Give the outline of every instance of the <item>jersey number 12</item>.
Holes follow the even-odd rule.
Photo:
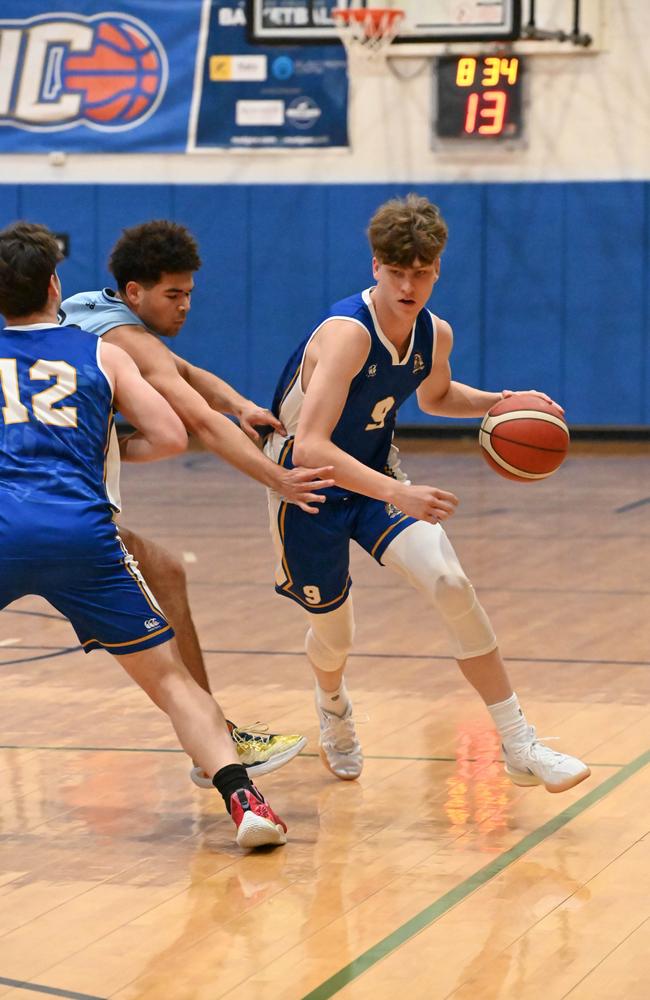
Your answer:
[[[32,395],[31,399],[33,416],[36,420],[49,425],[65,427],[77,427],[77,407],[65,406],[54,409],[54,405],[75,392],[77,387],[77,370],[65,361],[50,361],[40,359],[30,368],[29,376],[32,381],[56,379],[54,384]],[[2,414],[5,424],[15,424],[28,422],[30,418],[29,411],[20,398],[16,358],[0,358],[0,386],[4,399]]]

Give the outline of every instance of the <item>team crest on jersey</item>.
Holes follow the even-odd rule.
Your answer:
[[[81,125],[104,131],[127,130],[140,125],[154,113],[167,89],[168,59],[160,39],[147,23],[129,14],[106,12],[90,16],[69,13],[40,15],[20,20],[0,20],[0,123],[31,131],[62,131]]]
[[[368,378],[371,378],[375,376],[377,372],[377,365],[375,364],[371,364],[368,368],[366,374]]]
[[[416,374],[424,370],[425,367],[423,359],[420,353],[415,353],[413,366],[412,373]]]
[[[385,504],[385,508],[387,515],[391,518],[402,516],[402,511],[390,502]]]

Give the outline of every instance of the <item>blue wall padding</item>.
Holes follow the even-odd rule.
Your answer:
[[[565,364],[567,408],[577,423],[639,424],[648,421],[648,411],[644,412],[642,365],[650,346],[647,337],[646,294],[649,277],[645,206],[648,185],[603,183],[599,185],[568,184],[566,193],[567,247],[566,274],[566,313],[567,335]],[[607,417],[598,419],[599,412]]]
[[[275,379],[292,347],[318,323],[329,303],[371,284],[371,261],[365,231],[374,209],[386,199],[415,188],[440,205],[450,227],[450,238],[430,307],[450,321],[456,334],[452,370],[456,379],[490,389],[540,387],[565,404],[569,421],[576,425],[631,426],[650,425],[650,183],[635,182],[416,185],[358,184],[249,185],[0,185],[0,220],[3,225],[21,216],[70,234],[71,254],[59,270],[67,294],[110,283],[106,265],[110,248],[123,227],[153,218],[173,218],[191,227],[198,239],[204,264],[198,275],[191,316],[175,347],[192,362],[214,371],[260,402],[269,402]],[[410,400],[401,411],[401,423],[429,422]]]

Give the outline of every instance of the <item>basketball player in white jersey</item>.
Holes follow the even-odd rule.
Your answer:
[[[352,538],[380,563],[403,576],[440,613],[449,630],[459,668],[484,701],[502,739],[506,772],[517,785],[543,784],[552,793],[569,789],[590,775],[589,767],[577,758],[551,750],[539,741],[526,719],[508,679],[493,629],[440,523],[452,515],[458,501],[452,493],[428,486],[413,485],[397,473],[390,457],[397,407],[415,391],[422,411],[452,417],[480,417],[510,390],[489,393],[452,381],[449,363],[453,335],[449,324],[429,312],[426,305],[440,274],[440,260],[448,232],[437,208],[423,198],[413,195],[386,203],[374,214],[369,230],[376,286],[334,304],[317,329],[293,352],[278,383],[272,410],[286,431],[275,430],[265,449],[282,466],[309,464],[332,467],[336,483],[318,517],[312,520],[271,493],[271,525],[279,558],[275,590],[306,609],[308,624],[306,650],[316,681],[316,700],[321,729],[321,754],[327,767],[341,779],[354,779],[361,774],[363,757],[344,680],[346,659],[353,642],[354,626],[349,569],[349,545]]]
[[[160,219],[125,230],[111,252],[110,265],[117,287],[77,294],[62,302],[61,318],[64,323],[73,323],[122,348],[134,359],[143,377],[165,397],[186,426],[205,447],[251,477],[277,491],[309,515],[315,514],[322,499],[321,488],[331,483],[327,469],[282,470],[255,446],[256,425],[281,426],[269,411],[243,397],[226,382],[174,355],[158,336],[176,337],[189,315],[195,273],[201,265],[196,241],[184,226]],[[188,602],[185,574],[182,564],[163,548],[120,525],[122,538],[148,580],[176,633],[181,657],[196,681],[209,693],[210,686]],[[245,731],[229,723],[240,759],[252,775],[259,776],[283,766],[297,755],[307,742],[302,735]],[[192,780],[202,787],[211,787],[211,779],[196,767],[191,772]],[[242,429],[237,428],[224,414],[235,415]]]

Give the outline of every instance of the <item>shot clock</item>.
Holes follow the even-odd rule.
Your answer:
[[[524,63],[520,56],[501,54],[494,55],[442,56],[437,59],[437,115],[435,130],[437,137],[467,139],[488,142],[495,139],[518,138],[522,131],[522,82]]]

